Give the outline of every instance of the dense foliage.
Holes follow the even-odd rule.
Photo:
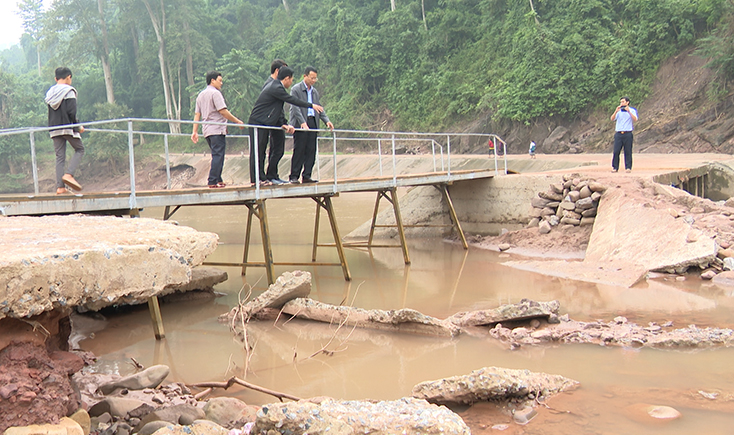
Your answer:
[[[20,46],[3,51],[0,75],[0,128],[45,124],[45,109],[41,97],[52,81],[54,67],[64,64],[74,70],[74,84],[79,90],[81,120],[105,119],[114,115],[191,120],[193,98],[202,87],[205,73],[216,68],[224,74],[224,92],[232,112],[245,120],[269,71],[269,62],[282,57],[300,74],[308,64],[317,67],[322,100],[338,128],[376,129],[379,122],[394,121],[398,129],[445,130],[480,113],[491,113],[494,119],[528,122],[539,116],[573,116],[593,108],[596,103],[615,100],[622,92],[639,101],[661,60],[702,38],[703,50],[722,73],[724,88],[734,71],[732,49],[732,0],[397,0],[395,9],[385,0],[55,0],[50,11],[40,10],[41,0],[24,0],[20,3],[27,32]],[[0,142],[0,164],[13,152],[11,142]]]

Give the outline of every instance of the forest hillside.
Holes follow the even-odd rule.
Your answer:
[[[635,143],[637,152],[732,152],[732,80],[734,76],[734,0],[161,0],[55,0],[47,10],[42,0],[21,0],[17,6],[26,30],[19,44],[0,52],[0,129],[46,125],[44,94],[53,83],[53,70],[60,65],[71,67],[78,92],[79,119],[83,122],[129,117],[174,120],[193,120],[193,103],[208,71],[217,70],[224,76],[223,92],[231,112],[245,120],[270,71],[271,60],[281,58],[296,71],[297,82],[307,65],[317,68],[321,100],[337,129],[356,129],[443,132],[471,131],[497,134],[506,139],[509,153],[524,153],[532,139],[541,153],[601,152],[610,148],[613,126],[609,119],[621,96],[629,96],[640,114]],[[28,138],[0,135],[0,184],[5,185],[29,172]],[[122,158],[127,153],[125,144],[89,140],[89,153]],[[466,142],[456,145],[457,152],[486,152],[486,144]],[[189,130],[172,121],[158,127],[175,132]]]

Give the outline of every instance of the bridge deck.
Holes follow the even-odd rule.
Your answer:
[[[260,200],[282,198],[313,197],[350,192],[376,191],[398,187],[447,184],[457,181],[480,179],[494,177],[495,170],[462,170],[458,171],[402,175],[393,178],[392,176],[343,179],[336,182],[332,180],[324,180],[315,184],[290,184],[257,188],[249,186],[230,186],[218,189],[202,188],[195,188],[168,190],[138,191],[133,194],[129,191],[121,192],[84,193],[72,195],[38,194],[12,194],[0,195],[0,214],[4,216],[107,212],[120,212],[125,215],[131,210],[153,207],[224,204],[235,204]]]

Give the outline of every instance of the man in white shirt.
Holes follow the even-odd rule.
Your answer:
[[[620,152],[624,148],[625,166],[626,172],[631,172],[632,166],[632,154],[634,122],[638,120],[637,110],[629,106],[630,102],[630,98],[625,96],[620,99],[620,104],[611,117],[611,121],[616,121],[614,140],[614,146],[612,163],[613,173],[618,172],[620,161]]]
[[[193,129],[191,139],[195,144],[199,141],[197,121],[224,123],[228,120],[238,124],[245,123],[231,114],[227,108],[221,89],[223,82],[222,75],[216,71],[212,71],[206,74],[207,87],[197,95]],[[220,188],[226,186],[221,177],[226,147],[226,136],[227,130],[226,125],[203,124],[202,131],[212,153],[211,165],[208,180],[208,188]]]

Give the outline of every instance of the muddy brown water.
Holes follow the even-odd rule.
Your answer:
[[[147,307],[107,315],[106,320],[89,322],[85,329],[89,336],[80,342],[82,348],[93,352],[100,358],[93,370],[123,374],[134,371],[130,357],[147,366],[164,363],[172,368],[168,381],[191,383],[225,380],[234,375],[265,387],[301,397],[326,396],[349,400],[391,400],[410,395],[412,387],[419,382],[464,374],[481,367],[496,366],[559,374],[581,382],[579,390],[555,397],[527,426],[515,425],[505,411],[487,403],[458,410],[476,433],[537,434],[614,434],[625,433],[668,434],[731,434],[734,421],[734,349],[669,350],[637,349],[574,344],[529,346],[514,350],[495,340],[464,336],[453,340],[356,329],[336,330],[328,325],[302,321],[252,323],[248,329],[254,349],[248,352],[216,318],[236,304],[248,282],[256,295],[266,289],[263,268],[250,268],[244,278],[237,268],[226,268],[230,280],[215,287],[222,297],[162,303],[166,340],[155,341]],[[409,240],[412,265],[405,267],[400,249],[346,250],[353,281],[346,282],[339,267],[298,267],[313,274],[312,298],[332,304],[347,303],[358,307],[388,309],[411,308],[442,319],[458,311],[490,308],[527,298],[542,301],[559,299],[562,313],[578,320],[609,320],[621,314],[638,323],[673,321],[679,328],[687,325],[733,327],[734,293],[688,276],[682,281],[666,277],[629,289],[558,279],[502,266],[508,255],[473,248],[465,251],[459,245],[439,240]],[[308,199],[267,201],[275,261],[310,261],[315,203]],[[172,217],[183,225],[220,234],[220,245],[210,261],[238,261],[242,256],[246,207],[186,207]],[[343,235],[371,218],[373,194],[346,194],[333,200]],[[682,413],[682,418],[662,423],[646,415],[646,405],[670,405]],[[272,397],[235,387],[226,393],[256,405],[274,401]],[[318,261],[339,261],[333,248],[320,247]],[[323,218],[320,241],[333,241]],[[143,216],[160,218],[163,210],[145,210]],[[263,258],[260,245],[252,247],[252,259]],[[491,429],[497,424],[509,424],[503,432]],[[295,267],[276,267],[277,274]],[[259,242],[259,231],[252,232]]]

